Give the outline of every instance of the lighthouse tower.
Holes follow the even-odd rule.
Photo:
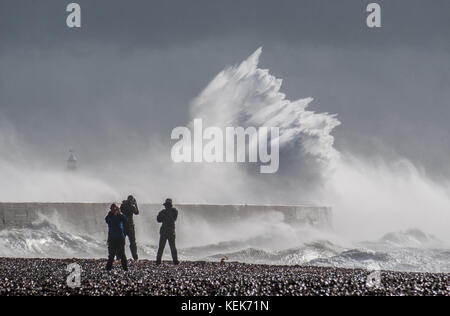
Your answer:
[[[77,169],[78,167],[77,163],[77,159],[73,150],[71,150],[70,149],[69,154],[70,152],[69,157],[67,161],[67,169],[73,171]]]

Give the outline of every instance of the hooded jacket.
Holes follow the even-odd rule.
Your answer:
[[[105,219],[105,220],[108,225],[108,240],[110,239],[125,238],[125,235],[124,228],[128,220],[126,216],[123,214],[114,215],[112,212],[109,212]]]

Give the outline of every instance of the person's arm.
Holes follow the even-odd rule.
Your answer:
[[[125,225],[128,221],[128,219],[126,215],[122,214],[122,220]]]
[[[174,222],[177,220],[178,212],[178,211],[175,207],[173,210],[173,220]]]
[[[139,210],[137,202],[136,201],[133,208],[133,212],[135,215],[139,215]]]
[[[158,223],[162,223],[163,219],[163,211],[160,211],[158,215],[157,216],[157,221]]]
[[[109,224],[110,222],[111,213],[109,212],[105,218],[106,223]]]

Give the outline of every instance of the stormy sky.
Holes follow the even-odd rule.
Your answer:
[[[22,140],[49,160],[64,161],[70,148],[74,148],[87,164],[113,156],[135,151],[148,144],[153,135],[163,135],[169,143],[172,127],[187,124],[190,103],[213,77],[226,66],[238,63],[262,46],[263,50],[261,65],[283,80],[283,90],[289,99],[314,97],[311,110],[338,114],[342,125],[334,131],[337,148],[372,157],[407,157],[437,177],[449,177],[450,131],[448,124],[450,116],[450,2],[446,0],[422,1],[409,0],[378,1],[382,7],[382,29],[368,29],[365,24],[367,1],[234,0],[78,1],[82,11],[82,29],[69,29],[66,25],[66,6],[70,1],[37,1],[1,0],[0,8],[0,122],[9,124]]]

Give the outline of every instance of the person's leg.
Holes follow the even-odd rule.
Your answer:
[[[157,254],[156,263],[159,264],[161,263],[161,261],[163,253],[167,239],[167,236],[165,234],[161,234],[160,237],[159,246]]]
[[[135,229],[134,225],[131,225],[128,229],[128,236],[130,244],[130,249],[132,256],[134,260],[138,260],[137,247],[135,235]]]
[[[113,239],[109,239],[111,240],[108,240],[108,261],[106,267],[107,270],[111,270],[114,260],[116,254],[116,250],[115,243]]]
[[[117,251],[119,257],[121,261],[122,267],[124,270],[128,270],[127,265],[127,260],[125,252],[125,238],[121,238],[118,242],[118,246]]]
[[[175,243],[175,234],[171,235],[170,235],[168,239],[171,252],[174,265],[179,263],[177,255],[177,251]]]

